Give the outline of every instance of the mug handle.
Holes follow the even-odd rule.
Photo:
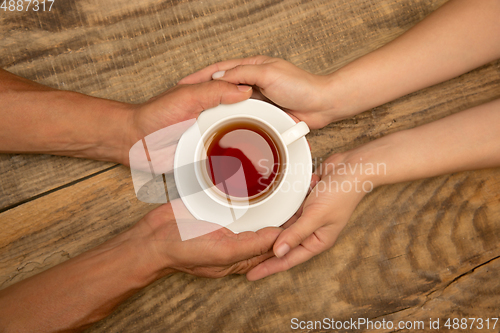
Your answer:
[[[310,130],[308,126],[305,122],[301,121],[302,122],[297,123],[292,127],[281,134],[282,138],[284,142],[287,146],[301,138],[310,132]]]

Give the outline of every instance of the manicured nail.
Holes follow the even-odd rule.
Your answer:
[[[290,250],[290,246],[288,244],[284,243],[279,246],[275,252],[276,257],[280,258],[287,254]]]
[[[247,92],[251,90],[253,88],[250,86],[243,85],[239,85],[237,86],[239,90],[243,92]]]
[[[225,71],[217,71],[219,72],[215,72],[212,76],[212,79],[215,79],[213,80],[221,78],[225,75]]]

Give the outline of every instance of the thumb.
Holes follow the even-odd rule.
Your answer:
[[[254,86],[254,85],[264,89],[268,86],[269,82],[269,69],[270,67],[265,64],[257,65],[250,64],[246,65],[240,65],[228,70],[215,72],[211,77],[215,80],[221,80],[235,84],[244,84]]]
[[[310,209],[304,209],[302,215],[291,225],[280,234],[273,247],[276,257],[280,258],[287,254],[292,249],[298,246],[324,224],[324,222],[320,215]]]
[[[186,93],[186,99],[191,101],[199,106],[204,110],[212,108],[222,104],[232,104],[243,101],[251,97],[252,93],[252,87],[243,85],[236,85],[221,81],[212,81],[199,84],[182,86],[182,88]]]

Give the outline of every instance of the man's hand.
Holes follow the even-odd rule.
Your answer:
[[[182,271],[206,277],[219,277],[234,273],[243,273],[274,254],[270,250],[281,229],[273,228],[235,235],[228,230],[194,219],[184,213],[183,222],[214,231],[182,243],[170,204],[166,204],[151,212],[132,228],[97,247],[43,272],[0,291],[0,327],[8,332],[57,331],[80,330],[110,314],[118,304],[158,278],[177,271]],[[249,86],[238,86],[225,82],[212,82],[194,85],[177,86],[141,105],[132,105],[49,88],[0,70],[0,98],[4,103],[0,110],[3,125],[0,129],[0,145],[2,152],[25,153],[44,153],[89,158],[128,164],[129,150],[134,143],[158,130],[198,116],[200,112],[223,103],[235,103],[249,98],[252,92]]]
[[[253,232],[234,234],[228,230],[208,223],[196,220],[186,214],[182,215],[183,223],[193,223],[197,228],[214,229],[211,233],[185,241],[181,241],[172,209],[170,204],[165,204],[150,212],[134,226],[128,230],[98,246],[63,263],[0,291],[0,325],[2,332],[53,332],[80,331],[97,321],[109,315],[119,304],[139,290],[161,277],[177,272],[185,272],[205,277],[220,277],[235,273],[245,273],[259,263],[272,256],[272,246],[282,229],[277,228],[268,228]]]
[[[184,208],[184,213],[180,217],[177,208],[175,217],[170,203],[161,206],[149,213],[130,230],[136,235],[140,235],[142,244],[149,250],[148,257],[155,258],[156,266],[171,270],[182,272],[204,277],[217,278],[232,274],[244,274],[261,262],[273,256],[272,247],[282,229],[276,228],[267,228],[254,232],[246,232],[235,234],[227,229],[211,223],[196,220]],[[178,230],[179,223],[184,223],[184,228],[201,229],[207,232],[213,231],[202,236],[182,241]],[[183,204],[178,198],[172,203],[178,206]]]
[[[129,165],[129,150],[137,141],[158,130],[189,119],[196,119],[200,112],[218,105],[234,103],[248,99],[253,92],[250,86],[238,86],[225,82],[210,82],[193,85],[176,86],[142,104],[130,104],[93,97],[74,92],[53,89],[22,78],[0,69],[0,99],[2,103],[0,114],[3,126],[0,126],[0,153],[42,153],[86,158],[120,163]]]
[[[128,166],[128,153],[131,146],[139,140],[156,131],[182,122],[191,119],[196,119],[202,111],[215,107],[221,104],[232,104],[248,99],[252,94],[252,87],[243,85],[238,86],[229,83],[220,81],[221,82],[208,82],[191,85],[178,85],[169,89],[163,93],[142,104],[136,106],[133,112],[129,114],[129,129],[127,132],[129,136],[128,142],[123,153],[123,158],[120,162]]]

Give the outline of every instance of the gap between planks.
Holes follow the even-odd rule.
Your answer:
[[[62,185],[55,188],[36,195],[27,199],[21,201],[6,207],[0,209],[0,214],[17,207],[23,204],[33,201],[42,197],[63,189],[74,185],[80,182],[84,181],[101,174],[108,171],[112,170],[120,166],[120,164],[116,164],[112,166],[94,173],[75,180]]]

